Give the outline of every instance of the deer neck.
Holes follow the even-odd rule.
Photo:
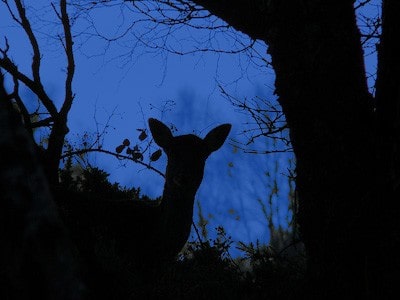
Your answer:
[[[189,236],[191,228],[193,215],[193,208],[195,195],[199,186],[185,186],[176,181],[171,177],[167,176],[164,188],[162,200],[160,206],[162,214],[160,229],[161,237],[172,251],[179,252],[186,242]]]

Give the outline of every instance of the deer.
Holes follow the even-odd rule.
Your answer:
[[[98,265],[98,260],[103,261],[102,271],[116,265],[104,263],[108,259],[113,259],[117,256],[121,261],[120,266],[126,266],[138,270],[152,269],[174,259],[184,246],[189,237],[193,221],[193,208],[196,193],[202,181],[206,161],[210,154],[221,148],[227,138],[231,128],[231,124],[225,124],[215,127],[203,138],[190,134],[174,136],[168,126],[156,119],[150,118],[148,122],[151,133],[155,143],[164,151],[167,157],[167,165],[165,175],[165,182],[161,201],[133,201],[128,199],[116,201],[75,201],[69,202],[66,217],[78,238],[78,242],[81,246],[80,250],[87,259],[92,261],[92,265]]]

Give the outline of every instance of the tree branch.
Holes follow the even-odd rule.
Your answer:
[[[38,42],[35,35],[34,34],[30,23],[27,17],[26,18],[26,13],[25,8],[21,2],[21,0],[15,0],[15,2],[19,15],[21,19],[21,23],[20,23],[27,35],[32,46],[33,51],[32,64],[32,74],[33,78],[36,83],[41,85],[40,72],[41,55]]]
[[[244,33],[249,36],[254,40],[259,39],[264,40],[265,34],[269,27],[268,22],[269,9],[268,6],[270,1],[264,0],[249,0],[245,1],[239,0],[221,0],[217,1],[211,0],[194,0],[193,2],[203,7],[212,14],[220,18],[237,30]],[[243,20],[247,20],[244,23]]]
[[[35,81],[31,79],[27,76],[19,71],[17,66],[11,61],[7,55],[6,51],[2,50],[3,58],[0,58],[0,66],[9,73],[15,78],[16,78],[22,82],[35,94],[36,94],[48,111],[52,116],[57,116],[58,112],[53,102],[49,97],[45,91],[41,83]]]
[[[63,44],[67,59],[67,74],[65,82],[65,99],[62,107],[60,111],[61,116],[66,117],[72,105],[73,99],[74,99],[74,95],[72,91],[72,82],[74,75],[75,70],[75,66],[73,50],[73,41],[71,31],[71,27],[69,18],[67,8],[66,0],[61,0],[60,3],[61,16],[57,15],[59,16],[63,26],[65,38],[65,42]]]
[[[155,172],[161,176],[165,178],[165,176],[162,172],[148,164],[143,162],[139,160],[134,159],[130,156],[120,154],[99,148],[93,148],[89,149],[84,149],[73,151],[68,151],[62,155],[61,154],[61,159],[77,155],[80,155],[92,152],[104,153],[105,154],[111,155],[117,158],[118,159],[125,159],[130,160],[143,166]]]

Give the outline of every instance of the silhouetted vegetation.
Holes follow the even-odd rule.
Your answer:
[[[160,199],[153,200],[140,194],[140,189],[122,187],[117,183],[110,183],[107,173],[97,168],[82,169],[79,175],[73,174],[70,160],[61,171],[61,181],[56,199],[63,219],[70,231],[77,246],[76,254],[80,262],[86,283],[89,288],[88,297],[110,299],[145,299],[170,297],[176,299],[257,299],[261,298],[276,299],[294,299],[303,286],[305,262],[301,252],[289,257],[283,252],[277,252],[272,246],[234,243],[221,226],[217,229],[217,237],[213,240],[202,241],[198,240],[190,241],[173,261],[158,265],[148,265],[146,270],[137,268],[137,266],[126,260],[123,254],[115,250],[113,241],[104,240],[97,244],[96,255],[100,260],[87,262],[86,257],[92,258],[92,254],[84,253],[88,246],[87,231],[76,227],[77,216],[68,211],[68,201],[90,201],[95,199],[98,203],[106,199],[110,201],[119,201],[129,199],[133,201],[156,204]],[[242,253],[240,257],[232,258],[229,251],[232,247],[239,247]],[[106,221],[118,223],[118,215],[114,215]],[[96,213],[96,209],[92,208],[90,213]],[[145,239],[137,243],[147,243]],[[97,236],[99,240],[107,237]],[[135,259],[142,260],[141,256]]]
[[[400,112],[399,29],[400,1],[382,0],[376,17],[366,19],[367,35],[358,24],[357,11],[371,0],[345,1],[230,1],[224,0],[150,1],[79,1],[75,4],[83,10],[73,12],[73,16],[86,15],[90,20],[90,10],[119,4],[133,12],[129,30],[121,30],[141,38],[128,45],[143,44],[168,51],[175,48],[168,45],[168,33],[174,33],[174,28],[205,30],[209,39],[200,39],[195,51],[213,50],[218,53],[234,53],[250,50],[257,40],[268,45],[268,57],[263,50],[258,59],[263,66],[272,65],[275,72],[275,92],[287,123],[277,129],[257,106],[244,107],[249,113],[256,112],[256,120],[261,136],[290,129],[291,144],[296,157],[296,195],[299,204],[295,213],[307,254],[307,278],[312,284],[303,285],[319,299],[334,296],[338,299],[346,297],[353,299],[387,297],[397,292],[400,228],[398,202],[400,191],[400,131],[399,120]],[[68,128],[67,119],[75,96],[72,85],[75,69],[73,32],[67,9],[67,1],[61,0],[58,6],[51,4],[52,12],[62,29],[56,34],[44,33],[57,39],[65,53],[65,93],[61,100],[52,98],[41,77],[43,49],[23,1],[2,1],[12,18],[26,34],[32,49],[31,71],[26,71],[21,62],[13,60],[12,48],[21,46],[5,38],[0,50],[0,66],[14,84],[10,95],[1,89],[1,98],[10,99],[17,106],[25,128],[33,138],[33,131],[39,128],[48,130],[47,147],[42,148],[40,157],[55,194],[59,209],[77,247],[76,255],[86,267],[82,271],[90,290],[106,298],[167,295],[178,297],[253,297],[290,298],[302,281],[302,273],[291,267],[303,264],[292,264],[270,249],[252,245],[242,245],[250,271],[243,272],[242,265],[222,254],[220,241],[199,242],[188,249],[190,254],[175,262],[157,267],[157,276],[144,275],[127,263],[124,253],[116,252],[112,245],[119,240],[110,240],[102,233],[88,230],[88,224],[75,221],[106,217],[117,224],[121,214],[111,214],[102,206],[101,214],[89,214],[94,202],[98,205],[106,197],[117,202],[121,198],[140,197],[139,191],[125,190],[108,182],[104,171],[92,169],[79,179],[67,173],[62,174],[63,184],[57,188],[59,162],[62,157]],[[3,210],[5,223],[2,247],[10,254],[1,256],[7,267],[15,272],[11,281],[15,290],[34,274],[32,265],[28,265],[29,273],[23,273],[24,262],[36,257],[43,268],[52,265],[44,254],[49,249],[41,245],[51,243],[50,249],[59,249],[48,236],[38,235],[49,226],[37,226],[38,220],[50,211],[51,197],[44,192],[45,180],[38,180],[34,152],[25,140],[8,132],[21,132],[21,127],[7,121],[11,109],[3,108],[5,124],[2,129],[4,143],[1,170],[5,175],[1,192],[10,211]],[[370,89],[364,64],[367,41],[378,51],[375,86]],[[39,101],[41,108],[36,110],[28,106],[30,99],[24,99],[20,85],[25,85]],[[235,48],[217,48],[220,33],[224,38],[233,36]],[[136,25],[144,21],[137,13],[148,18],[151,26],[142,26],[150,35],[135,34]],[[80,212],[79,219],[75,210],[68,208],[73,204],[87,206],[88,210]],[[238,31],[246,35],[244,44],[238,38]],[[51,215],[52,224],[58,226],[58,216]],[[54,256],[65,266],[65,256]],[[100,260],[91,261],[94,250]],[[25,289],[37,288],[31,281]],[[45,290],[51,282],[41,283]],[[190,49],[176,54],[193,53]],[[9,273],[1,273],[8,280]],[[25,233],[31,238],[24,241]],[[281,278],[286,283],[282,289]]]

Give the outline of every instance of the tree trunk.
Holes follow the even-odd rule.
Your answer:
[[[54,122],[49,138],[48,143],[48,147],[43,153],[41,160],[47,177],[49,182],[50,186],[53,187],[57,185],[59,181],[59,176],[58,172],[63,148],[65,141],[65,137],[69,130],[67,126],[67,121],[60,117],[60,114],[58,114],[58,119],[53,121]]]
[[[2,84],[2,74],[0,74],[0,148],[2,152],[0,159],[0,246],[0,299],[81,299],[83,294],[83,287],[78,277],[77,266],[72,251],[72,247],[62,224],[58,217],[44,174],[35,156],[34,143],[22,125],[20,117],[14,110],[10,100],[7,96]]]
[[[297,189],[299,197],[298,222],[308,255],[308,269],[313,293],[316,298],[333,297],[358,298],[388,295],[394,287],[393,272],[399,265],[394,244],[398,239],[398,213],[391,200],[399,198],[399,126],[400,115],[399,110],[399,48],[394,39],[400,36],[397,16],[400,16],[399,1],[393,0],[384,1],[384,14],[383,39],[379,55],[380,65],[377,95],[378,106],[375,114],[372,98],[368,91],[363,60],[363,53],[352,0],[342,1],[295,0],[291,1],[226,1],[197,0],[196,2],[238,30],[267,43],[276,75],[276,92],[290,128],[292,142],[297,162]]]
[[[292,1],[290,6],[280,3],[275,6],[270,31],[266,38],[276,74],[276,90],[291,132],[291,138],[297,162],[297,189],[299,197],[299,208],[298,219],[303,240],[308,254],[310,278],[314,284],[313,289],[317,297],[365,297],[368,293],[365,278],[365,253],[369,236],[369,229],[366,222],[372,198],[369,189],[372,185],[374,172],[373,121],[372,101],[367,89],[359,31],[357,27],[352,1],[329,1],[322,3],[316,0],[306,6],[299,0],[295,6]]]
[[[376,227],[380,229],[375,239],[377,245],[373,248],[375,255],[370,263],[376,271],[372,279],[384,291],[391,291],[398,288],[398,281],[400,264],[399,251],[400,239],[399,235],[400,229],[398,202],[400,198],[400,55],[400,47],[398,40],[400,33],[399,19],[400,13],[400,1],[392,0],[384,0],[382,14],[383,19],[381,40],[378,49],[378,70],[376,86],[377,120],[376,150],[377,154],[376,182],[374,214],[380,216],[375,219]]]

